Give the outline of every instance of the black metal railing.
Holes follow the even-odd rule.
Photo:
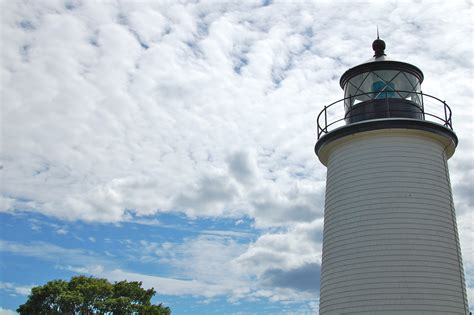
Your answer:
[[[395,104],[400,104],[401,101],[408,106],[405,112],[410,115],[414,113],[413,108],[415,108],[417,115],[415,119],[431,121],[442,125],[447,128],[453,130],[452,121],[452,111],[445,101],[438,98],[422,92],[406,91],[393,91],[399,93],[407,93],[407,95],[419,95],[419,102],[416,103],[410,100],[390,97],[373,99],[373,92],[359,94],[344,98],[330,104],[324,107],[317,117],[317,135],[318,139],[323,135],[335,129],[354,122],[372,119],[401,118],[408,117],[403,114],[403,109],[397,108],[395,111],[390,109]],[[353,107],[365,103],[375,103],[375,102],[384,104],[383,108],[377,105],[371,107],[371,111],[364,110],[362,114],[355,114],[351,113]],[[353,100],[361,97],[369,99],[369,101],[365,101],[351,106],[351,110],[346,112],[345,105],[348,101],[351,104]],[[358,115],[370,116],[371,113],[375,118],[357,118]]]

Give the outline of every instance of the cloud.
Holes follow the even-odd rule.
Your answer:
[[[70,271],[76,273],[106,278],[112,281],[143,281],[145,287],[154,287],[160,294],[171,295],[190,295],[211,298],[224,296],[235,302],[242,300],[264,297],[276,301],[288,301],[292,299],[303,301],[310,297],[305,295],[308,290],[307,280],[302,276],[305,271],[312,272],[318,271],[313,267],[318,248],[316,242],[311,248],[302,244],[298,247],[294,245],[304,240],[313,238],[314,229],[319,229],[316,223],[291,232],[299,235],[298,239],[292,240],[295,235],[289,233],[284,234],[261,236],[252,246],[236,241],[243,235],[225,234],[210,234],[206,232],[194,238],[189,238],[177,243],[166,242],[160,243],[143,240],[138,242],[128,241],[119,252],[133,261],[154,265],[157,269],[165,265],[170,271],[167,277],[122,269],[119,262],[120,257],[100,254],[80,249],[66,248],[43,242],[37,242],[29,244],[7,241],[0,241],[0,252],[54,262],[56,269]],[[32,288],[3,282],[0,289],[21,294]],[[270,253],[265,261],[262,257],[263,247],[267,247]],[[293,277],[292,281],[284,284],[286,277]],[[300,255],[305,250],[307,255]],[[304,294],[299,296],[297,292]]]
[[[47,242],[31,242],[27,244],[12,241],[0,240],[0,252],[35,258],[60,264],[79,266],[96,265],[105,265],[107,260],[102,258],[93,252],[82,249],[73,249],[61,247]]]
[[[319,281],[319,264],[318,251],[320,251],[320,222],[315,222],[286,233],[264,235],[250,245],[237,242],[233,235],[209,235],[205,233],[195,238],[186,239],[181,243],[157,243],[143,240],[130,247],[137,259],[143,262],[165,264],[170,268],[174,279],[169,279],[172,288],[170,292],[165,286],[161,294],[188,294],[212,297],[225,295],[231,302],[259,298],[265,298],[274,301],[310,301],[313,293],[318,291]],[[150,277],[149,281],[158,283],[164,279]],[[187,281],[191,281],[192,286],[185,285]],[[313,244],[308,247],[308,241]],[[200,292],[195,292],[194,287]]]
[[[4,117],[3,178],[9,184],[2,187],[2,209],[10,211],[36,211],[63,219],[96,222],[130,221],[133,217],[173,211],[183,212],[191,216],[252,216],[259,226],[278,226],[310,221],[322,215],[324,168],[317,166],[313,152],[315,116],[322,104],[338,99],[338,74],[370,56],[370,37],[364,16],[386,11],[385,6],[373,5],[363,9],[358,17],[354,16],[349,30],[337,18],[339,11],[328,5],[273,4],[261,8],[258,3],[212,5],[204,3],[167,5],[144,2],[139,4],[89,3],[69,5],[50,3],[40,6],[12,2],[3,4],[5,11],[3,81]],[[389,53],[412,62],[425,69],[427,87],[439,90],[435,78],[439,62],[447,78],[468,76],[465,70],[469,65],[468,55],[439,50],[433,42],[454,41],[453,51],[469,51],[469,45],[461,45],[465,28],[458,28],[454,19],[443,26],[433,22],[438,11],[452,12],[461,21],[467,18],[469,10],[461,5],[440,4],[419,15],[419,5],[403,14],[404,24],[394,33],[385,33]],[[460,84],[444,89],[447,98],[468,100],[471,95],[469,86]],[[468,179],[453,181],[465,203],[458,211],[470,208]],[[439,41],[413,41],[414,45],[405,45],[400,39],[414,30]],[[469,111],[461,108],[458,121],[461,139],[468,138]],[[427,52],[421,59],[416,53],[422,44]],[[454,157],[452,173],[463,166]],[[467,156],[470,150],[461,146],[457,155]],[[394,12],[404,12],[404,4],[393,6]],[[381,21],[380,29],[388,28],[388,21]],[[443,32],[442,28],[456,28],[457,32]],[[418,23],[410,22],[414,16]]]
[[[300,224],[284,232],[272,233],[271,232],[263,234],[253,243],[249,246],[247,250],[237,258],[238,263],[249,272],[259,276],[263,275],[269,270],[290,270],[299,268],[307,264],[320,263],[321,256],[322,224],[322,220],[316,220],[310,223]]]
[[[0,307],[0,315],[16,315],[17,313],[15,311],[7,309]]]
[[[320,265],[315,263],[309,263],[297,268],[288,270],[276,269],[268,269],[261,277],[264,284],[270,287],[278,287],[295,289],[299,291],[307,291],[319,294],[319,285]]]
[[[0,282],[0,289],[8,294],[18,295],[25,296],[29,295],[31,291],[31,288],[35,286],[35,285],[26,286],[18,285],[13,283],[7,282]]]
[[[250,232],[235,231],[229,230],[221,230],[223,231],[217,230],[204,230],[200,233],[204,234],[227,237],[240,238],[249,238],[255,236],[255,234]]]
[[[66,235],[68,232],[69,231],[63,228],[59,228],[61,229],[56,230],[56,233],[60,235]]]
[[[141,262],[153,262],[157,264],[165,264],[172,270],[171,274],[182,279],[191,279],[199,283],[203,283],[218,286],[220,291],[228,293],[241,288],[251,286],[246,273],[241,271],[234,260],[247,249],[247,245],[238,242],[233,236],[227,235],[223,236],[219,235],[212,235],[206,232],[197,237],[185,239],[183,242],[175,243],[169,242],[159,243],[143,240],[136,244],[130,248]]]
[[[178,295],[187,295],[185,294],[204,296],[210,297],[224,294],[229,291],[229,287],[218,282],[223,278],[213,280],[211,276],[212,270],[207,271],[209,276],[200,277],[208,281],[175,279],[168,277],[161,277],[126,271],[120,268],[116,268],[117,262],[108,257],[103,257],[91,251],[87,251],[80,249],[74,249],[66,248],[43,242],[37,242],[30,244],[24,244],[2,240],[0,243],[0,251],[6,253],[28,257],[32,257],[45,261],[51,261],[56,263],[56,268],[82,274],[93,275],[99,277],[105,277],[112,281],[119,281],[123,280],[136,281],[143,281],[146,287],[155,287],[161,294]],[[206,258],[217,266],[220,263],[212,259],[218,257],[218,252],[203,252],[201,256],[196,247],[191,247],[189,251],[181,252],[181,254],[194,252],[194,256],[190,259],[198,265],[190,266],[184,265],[184,261],[179,262],[183,265],[179,268],[194,268],[206,273],[205,262]],[[27,295],[32,286],[21,286],[5,282],[0,283],[0,290],[16,294]],[[206,249],[212,249],[213,245],[212,242]],[[224,258],[225,256],[220,259],[222,263]],[[221,268],[218,269],[223,272]]]
[[[94,5],[86,4],[56,7],[51,3],[46,7],[22,6],[24,13],[20,14],[15,4],[4,4],[7,14],[6,35],[8,66],[1,69],[5,72],[5,113],[9,118],[5,127],[5,140],[15,137],[15,141],[5,141],[3,177],[10,183],[2,192],[5,208],[27,211],[35,211],[69,220],[113,222],[130,220],[131,215],[149,215],[161,211],[182,211],[193,216],[247,215],[249,211],[238,198],[247,189],[237,186],[260,186],[265,184],[262,178],[253,178],[258,171],[257,158],[265,164],[274,163],[271,156],[263,156],[256,140],[275,124],[261,124],[261,118],[275,114],[277,124],[284,116],[283,103],[270,110],[264,104],[276,97],[267,98],[265,86],[272,87],[274,83],[264,81],[276,76],[281,83],[288,58],[282,55],[276,65],[270,57],[276,47],[287,47],[279,40],[264,38],[267,25],[255,23],[250,15],[243,18],[252,20],[250,24],[238,18],[245,8],[218,6],[223,10],[237,10],[226,16],[216,16],[214,6],[190,4],[184,11],[180,4],[169,7],[150,4]],[[304,41],[301,35],[295,34],[289,42],[286,54],[297,52]],[[248,156],[248,151],[236,147],[254,147],[256,156]],[[28,47],[24,57],[18,55],[21,47]],[[288,31],[282,30],[271,35],[280,36]],[[60,29],[61,36],[49,36]],[[46,67],[50,64],[61,64],[61,67]],[[152,27],[146,22],[154,20]]]
[[[175,201],[175,203],[178,207],[183,208],[186,213],[191,216],[196,216],[196,214],[205,215],[207,214],[212,215],[220,214],[226,210],[226,206],[236,199],[239,193],[235,184],[226,176],[217,174],[212,176],[203,176],[200,180],[194,187],[187,189],[178,195]]]
[[[14,207],[15,199],[6,197],[0,196],[0,212],[7,212],[14,211]]]
[[[108,271],[98,274],[102,277],[105,277],[112,281],[121,281],[125,279],[129,281],[142,281],[145,288],[155,288],[160,294],[173,295],[192,295],[197,296],[212,297],[225,294],[226,292],[226,288],[220,285],[209,283],[205,283],[193,280],[183,280],[164,277],[154,276],[124,271],[120,269],[116,269],[114,270]]]
[[[249,196],[253,209],[253,216],[256,220],[257,226],[278,226],[296,223],[310,222],[318,218],[321,218],[323,214],[323,207],[316,207],[313,205],[322,203],[321,197],[314,192],[320,189],[315,185],[310,185],[306,186],[300,185],[294,185],[287,191],[279,191],[275,185],[271,184],[260,190],[252,192]]]
[[[230,173],[240,182],[244,184],[250,184],[250,186],[257,175],[258,169],[254,159],[249,155],[249,152],[242,151],[238,151],[228,157],[228,165]]]

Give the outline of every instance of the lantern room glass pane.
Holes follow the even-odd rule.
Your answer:
[[[359,103],[375,99],[392,99],[394,98],[407,100],[413,102],[418,105],[421,105],[420,96],[416,93],[421,91],[419,80],[413,75],[409,73],[397,70],[379,70],[375,71],[363,73],[353,77],[347,82],[344,88],[345,96],[346,99],[345,104],[346,110]]]

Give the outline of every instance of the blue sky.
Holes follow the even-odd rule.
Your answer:
[[[461,143],[449,163],[471,309],[474,305],[474,197],[473,89],[473,10],[471,1],[370,1],[302,2],[256,1],[232,2],[206,1],[4,1],[1,5],[1,48],[0,253],[0,314],[10,314],[25,301],[31,287],[56,278],[67,279],[80,273],[115,280],[138,280],[158,291],[155,301],[169,305],[175,314],[312,314],[318,311],[319,284],[324,200],[325,170],[312,151],[316,140],[316,116],[323,106],[344,97],[338,82],[343,71],[370,58],[378,24],[389,57],[417,65],[425,74],[422,91],[446,100],[453,110],[453,124]]]

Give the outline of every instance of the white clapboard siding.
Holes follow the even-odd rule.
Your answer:
[[[327,154],[327,179],[320,296],[320,315],[343,314],[465,314],[465,292],[462,265],[444,145],[432,137],[426,136],[423,132],[407,134],[396,130],[384,130],[334,144]]]

